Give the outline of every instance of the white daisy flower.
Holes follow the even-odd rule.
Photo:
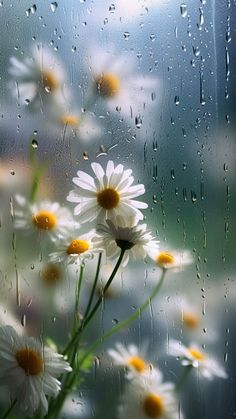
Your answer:
[[[19,207],[14,213],[15,219],[14,224],[16,228],[25,230],[28,232],[39,232],[42,236],[49,237],[53,241],[68,234],[68,232],[79,225],[73,219],[69,210],[60,206],[60,204],[56,202],[52,203],[48,201],[44,201],[32,204],[28,203],[25,198],[19,195],[15,195],[15,200]]]
[[[19,407],[29,414],[35,412],[40,406],[45,415],[48,409],[48,402],[46,396],[56,397],[61,389],[61,384],[57,377],[63,373],[69,372],[72,370],[68,363],[63,359],[62,355],[58,354],[48,347],[44,347],[42,342],[36,338],[23,336],[18,336],[14,329],[10,326],[0,327],[0,383],[8,388],[12,400],[16,400]]]
[[[182,270],[184,267],[193,263],[193,258],[191,254],[188,250],[178,251],[166,250],[162,250],[158,249],[157,252],[155,249],[151,249],[149,253],[150,258],[154,260],[157,266],[164,269],[172,269],[176,271]]]
[[[173,356],[177,357],[181,360],[181,364],[185,366],[191,366],[197,369],[199,373],[199,376],[202,376],[210,380],[215,376],[222,378],[227,378],[227,375],[225,371],[214,358],[202,351],[198,344],[193,343],[188,347],[182,345],[179,341],[175,340],[170,340],[169,345],[169,354]]]
[[[137,220],[132,217],[125,218],[118,215],[113,221],[108,219],[106,220],[106,224],[99,224],[97,228],[98,238],[94,238],[95,245],[105,250],[108,258],[113,258],[120,254],[121,249],[126,251],[125,252],[122,265],[126,266],[130,258],[130,257],[135,260],[140,259],[144,259],[150,249],[151,248],[158,248],[158,243],[153,237],[151,232],[147,230],[146,224],[137,224]]]
[[[137,375],[150,374],[154,374],[156,370],[154,368],[151,364],[146,361],[141,353],[145,353],[147,348],[143,348],[140,352],[136,345],[130,344],[126,347],[120,343],[116,343],[116,349],[109,349],[108,352],[109,355],[117,366],[122,366],[127,368],[129,372],[128,377],[132,378]]]
[[[201,293],[196,295],[198,290],[193,289],[193,293],[187,295],[179,294],[181,295],[172,294],[174,295],[168,294],[168,298],[158,303],[162,311],[165,315],[173,328],[172,332],[183,333],[191,339],[194,337],[194,339],[203,342],[216,340],[217,336],[216,327],[217,319],[212,310],[211,311],[212,296],[209,296],[207,303],[207,310],[205,307],[205,303],[202,299]]]
[[[32,58],[26,58],[22,61],[14,57],[10,57],[10,65],[9,72],[16,83],[16,93],[21,103],[28,104],[33,107],[39,107],[46,102],[46,103],[51,103],[52,99],[55,103],[60,105],[65,102],[64,92],[65,73],[61,62],[51,54],[51,52],[46,47],[38,46],[32,49]]]
[[[174,385],[171,383],[162,383],[161,373],[153,376],[139,376],[130,381],[124,393],[122,404],[119,409],[119,419],[135,418],[142,419],[182,419],[184,418],[179,409],[178,403],[174,393]]]
[[[94,221],[97,217],[97,222],[117,215],[130,216],[135,216],[139,219],[143,219],[143,213],[138,209],[146,209],[148,204],[133,199],[145,193],[145,189],[143,184],[136,185],[132,185],[134,180],[132,175],[132,170],[128,169],[124,170],[124,166],[120,164],[115,167],[113,161],[109,161],[105,172],[100,164],[94,162],[91,165],[95,178],[80,170],[76,173],[78,177],[73,178],[73,183],[78,187],[71,191],[66,200],[77,204],[74,210],[74,214],[79,216],[79,222]]]
[[[96,237],[96,233],[94,229],[89,232],[84,234],[78,235],[68,236],[63,239],[58,244],[58,251],[52,253],[48,256],[52,262],[64,262],[68,264],[74,263],[79,264],[83,263],[85,259],[93,257],[93,254],[99,252],[99,249],[95,248],[93,244],[92,239]]]
[[[135,71],[137,67],[136,62],[130,56],[126,55],[115,56],[113,46],[110,51],[105,51],[97,46],[92,49],[88,57],[92,80],[87,99],[88,103],[95,102],[100,99],[110,111],[123,116],[129,120],[132,119],[138,128],[141,127],[144,114],[144,109],[149,105],[153,104],[151,97],[157,91],[158,83],[156,78],[148,76],[144,77],[136,74]]]
[[[99,137],[102,131],[96,120],[96,118],[94,114],[90,112],[86,112],[82,113],[77,110],[71,111],[73,112],[67,110],[54,107],[50,112],[50,117],[53,123],[53,128],[58,127],[64,131],[71,130],[74,134],[79,140],[88,142],[95,138]]]

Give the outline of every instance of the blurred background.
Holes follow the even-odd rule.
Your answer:
[[[45,169],[40,183],[39,197],[71,206],[65,199],[73,187],[72,180],[78,169],[91,174],[91,162],[97,161],[104,166],[111,160],[133,170],[136,183],[144,183],[146,190],[144,199],[150,207],[145,211],[145,221],[164,248],[190,250],[194,258],[194,264],[180,272],[168,272],[164,286],[152,306],[128,329],[106,342],[97,353],[91,372],[85,374],[80,390],[67,399],[62,418],[117,419],[116,411],[124,386],[124,372],[113,367],[105,350],[120,341],[126,344],[147,345],[147,356],[153,364],[160,367],[166,380],[176,382],[182,369],[176,360],[167,355],[169,338],[177,338],[185,343],[196,341],[216,357],[228,372],[228,379],[204,382],[191,375],[181,395],[181,405],[187,419],[228,419],[236,416],[235,388],[236,367],[235,362],[236,339],[234,323],[236,290],[235,285],[235,151],[236,51],[235,47],[236,5],[235,0],[188,0],[184,2],[171,0],[122,1],[90,0],[46,1],[4,0],[0,2],[1,30],[0,124],[1,130],[0,155],[0,201],[1,235],[0,248],[1,324],[15,324],[21,333],[49,336],[62,345],[66,340],[71,320],[76,272],[72,271],[65,291],[56,290],[52,303],[42,312],[34,282],[42,259],[42,249],[13,228],[14,212],[12,208],[15,193],[28,195],[32,181],[32,149],[39,165]],[[160,270],[150,262],[130,263],[117,277],[114,293],[104,304],[102,315],[97,317],[87,334],[84,346],[102,331],[111,327],[127,316],[144,301],[160,276]],[[52,101],[45,92],[39,94],[38,105],[22,91],[20,78],[12,73],[12,56],[20,62],[34,58],[36,49],[42,59],[47,53],[50,69],[61,75],[62,97]],[[118,102],[94,95],[93,84],[97,71],[118,72],[123,95]],[[186,302],[197,310],[200,321],[197,335],[184,329],[176,314]],[[86,268],[81,311],[88,295],[95,264]],[[16,280],[21,277],[21,304],[16,297]],[[71,123],[62,119],[69,115],[75,116],[84,123]]]

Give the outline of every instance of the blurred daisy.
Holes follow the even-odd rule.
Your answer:
[[[81,223],[97,219],[97,222],[117,215],[130,216],[135,216],[139,219],[143,219],[143,213],[138,209],[143,209],[147,208],[148,204],[132,199],[144,194],[145,189],[143,184],[136,185],[132,185],[134,180],[132,175],[132,170],[128,169],[124,170],[124,166],[120,164],[115,167],[113,161],[109,161],[105,172],[100,164],[96,163],[90,164],[95,175],[95,178],[80,170],[76,173],[78,177],[73,178],[73,182],[77,188],[71,191],[66,200],[77,203],[73,213],[78,216]]]
[[[159,318],[165,326],[167,326],[166,321],[168,322],[168,327],[170,334],[175,336],[177,339],[182,336],[197,340],[202,343],[216,340],[218,336],[217,331],[217,323],[219,320],[220,313],[216,317],[213,306],[214,302],[214,298],[211,294],[207,296],[207,306],[202,298],[202,294],[196,286],[196,288],[192,286],[190,291],[188,289],[188,295],[172,293],[168,293],[168,297],[159,299],[158,304],[160,314]]]
[[[25,58],[24,60],[20,60],[15,57],[10,57],[10,65],[9,72],[16,83],[16,89],[17,95],[20,101],[33,107],[39,107],[47,101],[52,104],[52,100],[59,105],[65,102],[63,87],[65,80],[65,73],[61,62],[53,56],[47,48],[42,46],[38,46],[32,49],[32,58]]]
[[[161,250],[156,251],[155,249],[151,249],[149,253],[149,256],[155,261],[156,265],[163,269],[174,269],[175,271],[182,270],[184,267],[193,263],[193,258],[191,254],[188,250],[179,251]]]
[[[120,254],[120,250],[125,250],[122,266],[126,266],[130,258],[135,259],[144,259],[147,253],[150,248],[158,248],[158,243],[153,237],[151,232],[146,229],[147,228],[146,224],[137,224],[136,220],[132,217],[125,218],[118,215],[113,221],[108,219],[105,224],[99,224],[97,228],[98,238],[94,238],[95,245],[106,251],[106,256],[109,258],[113,258]]]
[[[96,235],[95,229],[90,231],[90,232],[80,235],[66,237],[62,239],[60,243],[58,243],[58,251],[52,253],[48,256],[52,262],[64,262],[68,264],[74,263],[79,264],[83,263],[86,258],[92,258],[95,252],[96,254],[100,250],[94,247],[92,240]]]
[[[163,383],[162,380],[161,374],[150,376],[143,376],[135,377],[128,385],[123,397],[123,402],[119,409],[119,419],[135,418],[142,419],[179,419],[179,418],[183,419],[183,415],[180,414],[178,402],[175,397],[174,390],[174,385],[171,383]]]
[[[62,355],[55,352],[50,347],[45,347],[41,341],[33,337],[19,336],[11,326],[0,327],[0,384],[7,386],[12,400],[16,400],[20,408],[29,414],[34,412],[40,407],[45,415],[48,409],[48,402],[46,396],[56,397],[61,389],[61,384],[57,377],[63,373],[69,372],[72,370],[68,363],[63,359]]]
[[[71,230],[75,228],[78,224],[73,219],[69,210],[65,208],[61,207],[59,203],[52,203],[48,201],[43,201],[39,203],[31,204],[23,197],[19,195],[15,195],[15,200],[18,205],[20,209],[16,209],[14,213],[15,219],[14,224],[16,228],[24,230],[28,232],[40,232],[41,236],[50,237],[51,240],[54,241],[58,238],[62,237],[67,234]]]
[[[220,366],[218,362],[210,356],[201,350],[198,345],[194,343],[187,347],[183,345],[178,341],[174,340],[170,340],[169,345],[169,354],[173,356],[177,357],[181,360],[181,364],[185,366],[191,366],[197,369],[199,373],[199,375],[204,377],[210,380],[215,376],[222,378],[227,378],[227,375],[224,369]]]
[[[142,374],[154,373],[154,369],[150,363],[146,362],[143,357],[140,353],[137,346],[133,344],[128,345],[127,348],[121,343],[116,343],[116,349],[108,349],[108,353],[114,362],[115,365],[120,366],[126,367],[129,371],[130,374],[128,375],[131,379],[134,376]],[[145,352],[144,350],[141,352]]]
[[[136,66],[136,62],[129,56],[123,55],[115,56],[113,51],[105,51],[96,46],[92,51],[89,57],[89,65],[92,75],[91,91],[89,94],[89,103],[94,98],[93,103],[99,98],[103,101],[110,111],[118,113],[129,119],[132,118],[134,122],[143,118],[144,110],[148,102],[153,103],[151,100],[151,94],[157,90],[157,79],[153,77],[145,77],[135,74]]]
[[[77,110],[73,112],[66,111],[62,109],[54,107],[49,113],[50,117],[54,124],[54,128],[56,126],[65,131],[70,130],[81,140],[87,142],[101,135],[101,129],[95,119],[95,115],[92,113],[87,113],[89,112],[82,113]]]

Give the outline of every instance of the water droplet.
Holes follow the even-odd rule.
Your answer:
[[[113,320],[112,318],[112,323],[117,324],[119,323],[119,320],[115,318]]]
[[[83,158],[84,160],[88,160],[89,158],[88,152],[86,151],[84,151],[83,154]]]
[[[57,9],[58,5],[57,2],[52,2],[50,5],[52,12],[55,13]]]
[[[10,174],[13,175],[15,175],[15,171],[12,169],[11,171],[10,169]]]
[[[76,46],[72,46],[72,52],[76,52],[76,48],[77,50]]]
[[[36,139],[33,139],[31,144],[34,149],[37,149],[38,147],[38,143]]]
[[[24,313],[21,317],[21,323],[24,328],[26,325],[26,316]]]
[[[112,3],[109,7],[109,12],[114,13],[115,11],[115,4]]]
[[[135,117],[135,124],[138,129],[140,129],[142,125],[142,119],[140,115],[139,115]]]
[[[180,102],[179,96],[175,96],[174,101],[175,105],[178,106]]]
[[[184,18],[188,17],[187,16],[187,5],[185,4],[181,4],[180,7],[181,16]]]
[[[30,9],[32,14],[34,14],[37,10],[37,6],[34,4]]]
[[[155,36],[156,35],[152,33],[151,35],[150,33],[150,39],[153,43],[154,42],[156,38]]]
[[[125,39],[128,40],[130,37],[130,33],[126,31],[127,32],[123,32],[125,33],[123,34]]]

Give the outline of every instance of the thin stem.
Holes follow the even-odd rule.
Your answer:
[[[101,265],[102,253],[99,253],[99,256],[97,266],[95,277],[92,289],[89,300],[87,307],[85,311],[84,318],[86,318],[90,310],[92,303],[96,288],[99,276],[100,269]]]
[[[103,293],[98,299],[95,305],[88,316],[84,320],[81,324],[80,328],[78,330],[74,335],[63,352],[63,355],[66,355],[70,349],[75,343],[82,332],[86,327],[98,309],[101,304],[103,300],[103,296],[109,287],[116,274],[121,263],[125,252],[125,250],[121,250],[121,252],[116,264],[104,288]]]
[[[1,418],[2,419],[6,419],[12,411],[17,401],[18,400],[14,400],[10,406],[7,410],[3,415]]]
[[[80,364],[82,364],[89,354],[95,350],[98,346],[115,333],[130,325],[132,322],[136,320],[152,301],[155,298],[159,291],[163,283],[166,271],[167,270],[163,269],[162,274],[158,283],[151,294],[145,302],[130,316],[106,332],[95,341],[89,348],[84,355],[80,361]]]
[[[78,283],[77,282],[76,295],[75,307],[74,320],[72,330],[72,335],[73,335],[77,327],[78,316],[79,306],[80,294],[83,277],[84,270],[84,266],[83,263],[80,267],[80,271]]]
[[[191,365],[185,367],[183,373],[175,387],[175,389],[177,392],[180,391],[181,388],[185,382],[189,375],[189,374],[192,370],[193,366]]]
[[[103,300],[103,296],[104,296],[111,283],[115,276],[119,268],[123,258],[125,251],[123,248],[120,253],[119,257],[113,271],[104,288],[102,293],[99,297],[95,305],[88,316],[85,318],[83,323],[82,324],[82,331],[90,321],[98,309],[101,304]]]

